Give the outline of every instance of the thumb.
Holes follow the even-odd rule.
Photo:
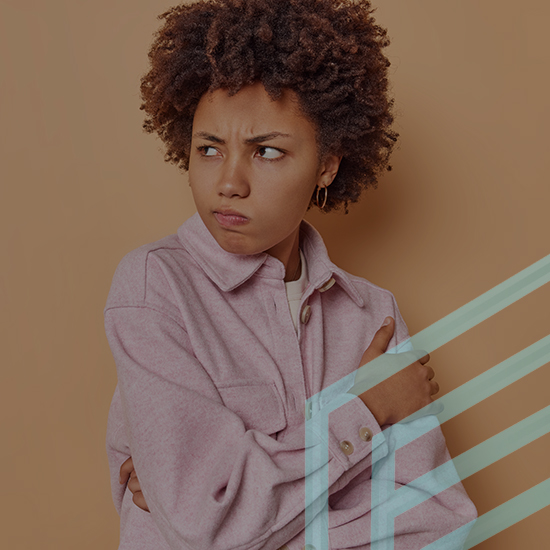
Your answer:
[[[131,456],[120,466],[119,483],[124,485],[128,480],[134,470],[133,461]]]
[[[392,317],[386,317],[384,323],[375,334],[371,342],[364,355],[364,359],[372,360],[385,352],[394,333],[395,322]]]

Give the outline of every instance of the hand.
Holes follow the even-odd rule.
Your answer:
[[[128,489],[133,493],[133,501],[138,507],[147,512],[149,511],[146,501],[143,495],[137,475],[134,468],[132,459],[130,456],[122,465],[120,469],[120,474],[119,483],[122,484],[128,483]]]
[[[439,385],[433,379],[435,374],[432,368],[426,364],[430,358],[429,354],[426,355],[370,389],[362,393],[358,396],[370,410],[380,425],[393,424],[407,417],[418,410],[433,402],[433,396],[439,392]],[[368,348],[363,355],[360,365],[364,365],[384,353],[394,333],[395,321],[389,316],[389,323],[378,330]]]

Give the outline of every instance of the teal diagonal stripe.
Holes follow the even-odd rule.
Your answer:
[[[382,355],[360,368],[356,371],[356,382],[349,392],[357,395],[373,387],[387,378],[398,372],[419,358],[423,354],[417,350],[431,352],[440,347],[491,316],[550,281],[550,255],[549,255],[510,278],[410,338],[415,351],[397,354],[389,358],[387,354]]]
[[[499,433],[449,461],[439,466],[410,483],[411,488],[418,487],[423,491],[413,491],[407,486],[397,489],[396,493],[399,497],[392,511],[395,517],[450,487],[459,481],[464,479],[550,432],[550,405]],[[454,470],[458,473],[458,479]]]
[[[439,422],[443,423],[494,394],[544,365],[550,361],[550,335],[549,335],[485,372],[447,394],[439,400],[444,406],[444,410],[437,415]]]
[[[441,424],[454,417],[536,370],[550,361],[550,335],[549,335],[474,378],[427,406],[400,422],[406,423],[428,414],[435,414]],[[404,438],[401,444],[405,445],[411,441]]]
[[[550,505],[550,478],[537,485],[484,514],[475,522],[464,547],[464,550],[470,549],[505,529]]]
[[[550,431],[550,406],[548,406],[528,417],[454,458],[453,462],[461,479],[464,479],[546,434]]]
[[[550,478],[539,484],[479,517],[475,522],[471,522],[441,538],[427,546],[422,550],[448,550],[456,547],[455,541],[460,539],[463,532],[465,536],[470,530],[462,549],[468,550],[474,547],[507,528],[550,505]],[[529,549],[522,546],[520,550]]]
[[[411,338],[414,348],[426,350],[430,352],[440,347],[491,316],[550,281],[550,254],[460,308],[417,334]]]

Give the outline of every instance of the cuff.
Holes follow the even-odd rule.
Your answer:
[[[328,451],[324,458],[334,457],[345,472],[371,454],[375,449],[379,449],[375,455],[377,461],[387,454],[387,445],[380,426],[367,406],[355,395],[347,393],[339,393],[328,401],[325,395],[318,394],[308,401],[306,415],[310,412],[311,416],[306,423],[306,434],[310,443],[318,443]],[[352,377],[347,383],[354,384]],[[325,462],[325,460],[318,460],[314,462]]]

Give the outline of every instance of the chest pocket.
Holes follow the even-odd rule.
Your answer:
[[[219,392],[223,400],[225,406],[238,415],[243,421],[247,430],[254,429],[269,435],[275,434],[286,427],[286,419],[282,401],[275,384],[261,381],[258,382],[247,380],[236,382],[230,386],[218,387]]]

